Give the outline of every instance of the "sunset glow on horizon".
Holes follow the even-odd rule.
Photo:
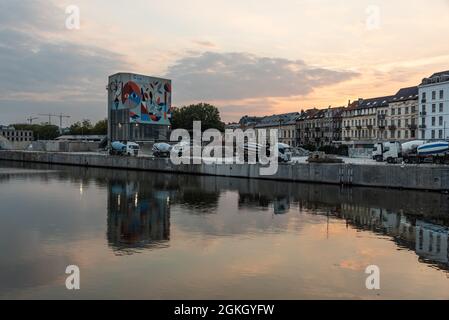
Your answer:
[[[99,0],[35,0],[17,1],[5,0],[0,5],[0,108],[3,112],[2,123],[24,122],[29,113],[55,112],[70,113],[74,122],[83,118],[98,120],[106,117],[106,77],[117,72],[133,72],[173,79],[173,105],[180,106],[197,102],[206,102],[216,105],[220,110],[223,122],[237,121],[243,115],[265,115],[297,111],[313,107],[344,106],[351,100],[395,94],[400,88],[418,85],[422,79],[436,72],[449,69],[449,44],[446,40],[449,32],[449,0],[436,0],[429,2],[400,0],[396,1],[335,0],[235,1],[187,1],[173,0],[168,2],[138,0],[126,2]],[[76,5],[80,11],[80,28],[72,31],[65,27],[68,5]]]

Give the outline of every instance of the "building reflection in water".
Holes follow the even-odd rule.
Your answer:
[[[285,214],[290,210],[290,204],[291,202],[288,196],[278,196],[272,197],[260,194],[253,194],[239,193],[239,198],[238,202],[239,208],[254,209],[268,211],[271,204],[273,208],[274,215]]]
[[[111,181],[108,185],[108,202],[107,235],[108,242],[117,254],[131,254],[142,249],[150,249],[167,247],[170,236],[170,192],[163,190],[155,190],[150,184],[140,183],[137,181],[130,181],[126,182],[120,181]]]
[[[352,188],[343,189],[336,186],[293,183],[214,177],[160,174],[120,171],[115,172],[101,169],[86,169],[79,167],[69,168],[64,167],[59,171],[61,182],[70,179],[79,186],[88,186],[92,175],[99,186],[106,186],[108,190],[107,238],[110,246],[118,254],[127,254],[146,249],[163,248],[169,246],[170,234],[170,205],[177,204],[188,215],[207,215],[220,213],[219,198],[225,192],[234,192],[238,194],[238,208],[262,213],[287,214],[297,205],[299,212],[304,212],[330,216],[342,219],[355,228],[389,236],[399,247],[414,251],[421,262],[430,264],[444,270],[449,271],[449,198],[445,194],[392,190],[388,189]],[[27,164],[26,168],[45,169],[50,167],[37,164]],[[54,179],[54,173],[39,177],[39,181]],[[22,168],[21,164],[11,163],[11,167]],[[52,170],[59,168],[53,165]]]
[[[350,224],[360,229],[369,230],[385,235],[391,236],[398,246],[415,251],[418,256],[420,261],[434,265],[449,272],[449,228],[445,226],[422,220],[413,216],[377,208],[370,208],[349,204],[342,204],[342,212],[340,217],[344,219]]]

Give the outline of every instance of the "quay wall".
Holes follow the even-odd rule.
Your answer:
[[[95,167],[118,169],[152,171],[172,173],[219,176],[255,179],[320,183],[344,185],[392,188],[440,191],[449,191],[449,166],[437,165],[389,165],[341,164],[307,164],[303,163],[287,164],[279,164],[278,172],[271,176],[263,176],[259,174],[260,165],[238,164],[207,164],[175,165],[171,163],[170,159],[164,159],[145,157],[128,157],[83,153],[68,153],[24,151],[0,151],[0,160],[4,160]]]

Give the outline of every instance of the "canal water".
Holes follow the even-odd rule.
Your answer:
[[[449,198],[447,194],[365,188],[342,188],[336,186],[152,173],[0,162],[0,299],[44,299],[48,298],[69,299],[87,298],[141,299],[376,299],[449,298],[448,247],[449,227]],[[66,268],[71,264],[80,268],[80,290],[70,291],[66,289]],[[378,266],[380,273],[380,290],[366,289],[366,268],[371,265]]]

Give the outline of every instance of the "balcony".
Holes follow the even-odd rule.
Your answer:
[[[426,111],[422,111],[421,113],[420,111],[420,116],[426,116],[427,114],[427,112]]]
[[[345,137],[345,141],[351,141],[351,138],[349,137]]]
[[[361,131],[362,127],[361,125],[357,125],[356,127],[359,131],[360,129]]]
[[[386,126],[384,125],[378,125],[378,128],[381,130],[385,130]]]
[[[316,127],[315,130],[316,132],[320,132],[322,130],[318,127]]]
[[[306,127],[304,130],[306,131],[304,132],[310,132],[310,128]]]
[[[346,126],[345,128],[346,130],[350,130],[352,128],[350,126]]]
[[[411,130],[416,130],[418,128],[416,124],[411,124],[407,126],[409,127],[408,128]]]
[[[426,129],[426,125],[424,124],[418,126],[420,127],[418,128],[422,129]]]
[[[371,130],[372,128],[373,130],[373,125],[367,125],[367,128]]]
[[[394,130],[398,129],[397,128],[396,125],[392,125],[388,126],[388,129],[393,131]]]

